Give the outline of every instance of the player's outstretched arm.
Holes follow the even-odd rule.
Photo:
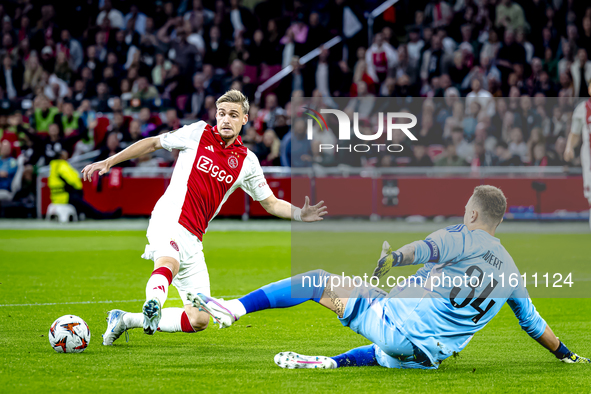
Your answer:
[[[569,350],[556,336],[551,329],[549,325],[546,326],[544,333],[538,338],[536,340],[553,354],[561,361],[567,363],[591,363],[591,360],[587,358],[578,356],[577,354]]]
[[[315,205],[309,205],[309,199],[306,195],[304,206],[299,208],[283,200],[277,199],[273,194],[267,198],[259,202],[268,213],[283,219],[292,219],[297,221],[312,222],[323,220],[323,216],[327,214],[327,207],[323,205],[325,201],[321,201]]]
[[[83,180],[87,180],[90,181],[94,172],[99,171],[99,175],[104,175],[115,165],[122,162],[139,157],[145,154],[150,153],[162,148],[161,142],[159,137],[149,137],[141,140],[133,144],[122,151],[102,161],[90,164],[84,167],[85,168],[81,171],[83,175]]]
[[[591,363],[588,358],[581,357],[571,351],[558,339],[549,326],[539,314],[528,295],[524,286],[520,285],[514,291],[511,298],[506,301],[518,319],[520,325],[524,331],[553,354],[560,360],[567,363]]]

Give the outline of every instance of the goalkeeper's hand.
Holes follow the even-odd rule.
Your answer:
[[[385,258],[392,253],[392,249],[388,242],[384,240],[382,247],[379,260],[378,259],[377,265],[373,272],[372,277],[376,277],[380,279],[387,274],[392,267],[391,262],[390,261],[389,265]]]
[[[379,279],[383,278],[389,271],[393,266],[399,265],[402,259],[402,253],[393,250],[387,241],[384,241],[381,253],[380,258],[377,263],[377,266],[374,270],[372,277],[376,277]]]
[[[560,341],[559,342],[558,349],[550,352],[561,361],[565,363],[576,363],[591,364],[591,360],[587,358],[578,356],[577,354],[571,351]],[[554,335],[551,330],[550,331],[548,326],[545,330],[550,332],[553,337]],[[545,332],[540,338],[547,334]],[[554,338],[558,339],[557,337]]]
[[[573,352],[568,352],[570,353],[560,360],[561,361],[565,363],[576,363],[591,364],[591,360],[588,358],[582,357]]]

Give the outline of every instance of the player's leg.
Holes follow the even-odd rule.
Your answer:
[[[207,327],[210,317],[207,313],[202,312],[190,305],[185,305],[184,308],[173,307],[162,309],[162,314],[157,331],[170,333],[175,332],[182,332],[191,333],[203,330]],[[143,327],[143,313],[125,313],[123,317],[126,323],[126,329],[135,328]]]
[[[179,267],[179,263],[176,259],[167,256],[163,256],[156,259],[155,263],[155,267],[146,285],[146,300],[140,313],[131,313],[116,309],[109,312],[107,319],[108,323],[107,329],[103,337],[103,345],[110,345],[126,330],[143,327],[145,333],[152,334],[157,330],[159,323],[163,316],[167,316],[170,312],[164,312],[162,306],[166,300],[168,293],[168,288],[174,276],[178,273]]]
[[[184,305],[184,308],[167,308],[163,309],[162,317],[157,331],[166,332],[181,332],[192,333],[206,329],[209,323],[210,317],[206,312],[201,311],[193,306],[191,302],[187,300],[187,293],[190,291],[198,292],[210,296],[210,290],[209,275],[200,243],[194,243],[189,239],[187,240],[183,239],[183,256],[186,252],[192,254],[183,260],[181,268],[172,283],[177,289]]]
[[[143,328],[145,333],[151,335],[157,330],[162,316],[163,307],[168,295],[168,289],[174,278],[178,273],[180,264],[177,259],[167,256],[160,256],[155,263],[155,268],[146,286],[146,300],[143,306],[142,311],[144,317],[143,322]]]
[[[157,331],[170,333],[175,332],[182,332],[191,333],[203,330],[207,327],[210,318],[208,314],[200,311],[191,305],[185,305],[184,308],[177,307],[163,308]],[[125,313],[124,320],[131,325],[126,328],[142,327],[143,323],[143,313]]]
[[[292,352],[281,352],[274,357],[275,363],[282,368],[287,369],[301,369],[305,368],[316,369],[332,369],[341,367],[366,366],[372,366],[379,365],[376,358],[375,351],[375,346],[372,344],[352,349],[347,352],[333,357],[319,356],[308,356],[299,354]]]
[[[375,353],[375,344],[364,346],[353,349],[345,353],[332,357],[330,358],[335,361],[337,367],[369,366],[373,366],[378,365]]]
[[[157,299],[160,303],[160,305],[164,305],[168,295],[168,289],[172,282],[174,277],[178,274],[180,265],[179,261],[175,258],[167,256],[161,256],[155,262],[154,269],[146,285],[146,300]]]
[[[339,316],[340,323],[371,341],[373,345],[357,348],[340,355],[332,357],[318,356],[305,356],[290,352],[284,352],[277,355],[274,360],[281,368],[332,368],[354,366],[367,366],[378,365],[389,368],[409,368],[432,369],[437,368],[424,353],[417,347],[394,325],[393,320],[384,317],[386,303],[394,299],[383,298],[377,289],[367,286],[357,288],[350,292],[343,316]],[[387,306],[394,308],[405,308],[395,303]],[[399,302],[404,302],[404,299],[393,298]]]
[[[108,325],[106,331],[103,335],[103,345],[112,345],[126,330],[143,327],[145,333],[152,334],[156,331],[159,321],[162,316],[162,307],[168,295],[168,288],[180,268],[180,255],[177,243],[170,237],[174,232],[156,225],[151,225],[148,229],[148,238],[149,242],[141,258],[154,261],[154,269],[146,285],[146,301],[143,306],[141,313],[128,313],[117,309],[110,311],[107,319]]]
[[[188,295],[194,306],[202,308],[213,316],[221,327],[227,327],[246,314],[268,309],[293,307],[307,301],[312,300],[326,307],[341,316],[343,315],[349,296],[353,288],[351,281],[341,285],[341,277],[330,274],[323,270],[314,270],[264,286],[238,299],[227,301],[217,300],[206,295],[192,293]],[[332,277],[338,279],[333,281]]]

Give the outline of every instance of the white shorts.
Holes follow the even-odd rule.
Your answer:
[[[172,283],[178,291],[183,303],[188,306],[192,303],[186,299],[187,292],[200,293],[210,296],[210,285],[208,272],[204,257],[202,242],[194,235],[178,223],[167,225],[156,224],[151,221],[147,232],[147,236],[149,243],[141,257],[145,259],[155,261],[162,256],[171,257],[179,261],[180,265],[178,274],[174,278]]]

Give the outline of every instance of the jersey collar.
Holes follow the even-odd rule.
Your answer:
[[[211,131],[215,139],[219,142],[221,147],[224,149],[230,149],[243,146],[242,140],[240,136],[238,136],[232,144],[226,147],[226,144],[221,137],[219,133],[216,124],[213,128],[212,126]]]

